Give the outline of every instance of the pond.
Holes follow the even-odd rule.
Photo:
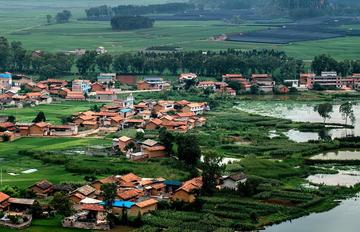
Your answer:
[[[290,221],[284,222],[280,224],[268,227],[263,231],[268,232],[318,232],[322,231],[327,232],[337,232],[341,231],[348,232],[359,231],[360,225],[359,214],[360,216],[360,197],[358,196],[353,198],[342,201],[339,206],[329,211],[321,213],[313,214],[300,218]]]
[[[317,155],[311,157],[310,159],[315,160],[360,160],[360,150],[356,149],[346,149],[348,150],[343,150],[329,151],[321,153]]]
[[[354,170],[338,170],[340,171],[336,174],[317,174],[309,176],[306,180],[313,184],[322,184],[330,186],[341,186],[350,187],[360,183],[360,171]]]
[[[305,103],[290,101],[242,101],[235,107],[238,109],[250,113],[280,118],[289,119],[298,122],[310,122],[321,123],[324,121],[319,114],[314,111],[314,107],[320,103],[315,102]],[[358,101],[358,104],[353,106],[354,113],[356,120],[354,124],[355,128],[353,129],[331,129],[327,131],[325,135],[320,135],[321,136],[331,136],[332,138],[336,138],[350,136],[360,136],[360,105]],[[289,138],[297,142],[306,142],[312,139],[319,139],[319,134],[310,132],[303,132],[292,130],[287,133]],[[331,118],[325,121],[329,123],[346,123],[339,111],[340,105],[335,103],[333,106],[333,113],[331,113]]]

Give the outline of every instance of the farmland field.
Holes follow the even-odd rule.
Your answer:
[[[120,1],[110,0],[102,1],[101,4],[96,1],[84,0],[75,1],[65,0],[61,4],[48,0],[40,0],[28,2],[16,0],[12,2],[0,0],[2,10],[0,14],[0,36],[5,36],[11,41],[21,41],[28,50],[42,50],[54,52],[79,48],[94,49],[99,46],[103,46],[112,53],[123,52],[133,52],[145,49],[152,46],[174,46],[186,50],[212,50],[216,51],[230,48],[237,49],[274,49],[286,51],[289,55],[308,60],[321,53],[327,53],[338,59],[349,59],[356,58],[360,52],[360,48],[356,46],[360,41],[360,37],[355,36],[322,40],[299,42],[284,45],[223,41],[215,41],[211,39],[213,36],[228,33],[238,33],[263,29],[270,27],[251,24],[232,25],[219,21],[156,21],[154,28],[123,32],[112,32],[109,22],[81,21],[76,20],[85,17],[84,9],[102,4],[112,5],[127,4],[149,4],[149,0],[136,1],[132,0]],[[46,15],[53,15],[64,9],[70,9],[73,15],[73,20],[69,24],[46,25]],[[21,9],[22,14],[14,17],[15,9]],[[358,25],[348,25],[344,28],[358,29]],[[163,3],[169,1],[163,0],[157,0],[150,3]]]
[[[31,122],[36,116],[40,111],[44,112],[47,119],[47,122],[55,124],[61,124],[61,118],[65,116],[69,116],[77,112],[87,111],[93,103],[85,102],[80,102],[66,101],[68,102],[39,105],[35,107],[27,107],[20,109],[16,108],[12,108],[0,111],[0,115],[11,115],[15,116],[18,122]]]

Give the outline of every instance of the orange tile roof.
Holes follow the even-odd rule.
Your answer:
[[[158,203],[155,199],[148,199],[150,200],[146,200],[141,202],[136,203],[137,206],[141,208],[143,208],[154,205]]]
[[[151,122],[157,125],[161,125],[163,123],[160,119],[156,118],[157,119],[153,119],[149,122]]]
[[[152,147],[144,147],[144,150],[153,151],[163,151],[167,149],[163,146],[154,146]]]
[[[183,113],[177,113],[176,116],[181,117],[192,117],[196,115],[192,112],[185,112]]]
[[[151,185],[152,188],[157,189],[161,189],[166,187],[167,186],[163,183],[158,183]]]
[[[81,208],[82,210],[93,211],[101,212],[105,211],[104,207],[102,205],[92,204],[85,204],[81,206]]]
[[[2,192],[0,192],[0,203],[5,201],[9,199],[11,197],[6,194]]]
[[[141,179],[141,178],[132,173],[129,173],[120,177],[123,181],[128,182],[140,181]]]
[[[127,190],[122,192],[121,191],[117,194],[120,199],[127,200],[138,197],[142,192],[142,191],[135,189],[129,189],[131,190]]]
[[[176,102],[177,104],[182,105],[186,105],[190,103],[190,102],[185,100],[181,100],[181,101]]]
[[[202,177],[198,177],[196,178],[195,178],[185,182],[178,190],[183,190],[189,193],[190,193],[194,190],[199,189],[201,189],[203,184],[202,179]]]
[[[49,124],[45,122],[38,122],[40,123],[36,123],[35,125],[41,128],[44,128],[50,125],[51,124]]]

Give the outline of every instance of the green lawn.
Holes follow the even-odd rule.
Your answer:
[[[55,124],[61,124],[61,118],[65,116],[69,116],[77,112],[87,111],[93,103],[86,102],[82,102],[66,101],[67,102],[39,105],[35,107],[27,107],[20,109],[16,108],[12,108],[0,111],[0,115],[11,115],[15,116],[18,122],[31,122],[41,110],[44,112],[47,120],[47,122]]]

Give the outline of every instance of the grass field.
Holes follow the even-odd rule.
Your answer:
[[[44,165],[41,161],[18,155],[18,151],[23,150],[46,151],[64,149],[69,149],[75,147],[109,143],[107,140],[91,139],[87,138],[85,139],[67,138],[24,138],[8,143],[0,143],[0,156],[2,160],[0,162],[3,173],[3,179],[2,184],[6,185],[22,187],[26,187],[42,179],[46,178],[55,183],[58,183],[64,181],[73,181],[75,182],[83,180],[83,176],[72,174],[66,171],[64,167],[60,165]],[[21,174],[22,171],[28,170],[29,169],[38,169],[38,171],[30,174]],[[15,176],[9,175],[8,173],[15,173],[21,175]]]
[[[11,115],[15,116],[18,122],[32,122],[32,121],[40,111],[44,111],[47,121],[47,122],[55,124],[61,124],[61,117],[68,116],[72,115],[73,113],[85,111],[89,110],[92,103],[86,102],[82,102],[66,101],[68,102],[39,105],[35,107],[26,107],[21,109],[13,108],[8,109],[0,111],[0,115]]]

